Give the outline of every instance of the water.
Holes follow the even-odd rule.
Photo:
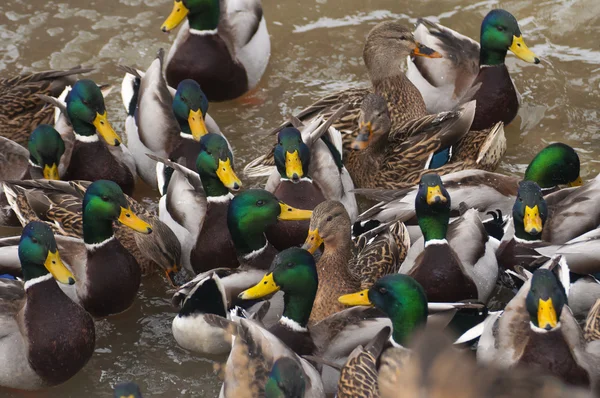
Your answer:
[[[547,143],[560,140],[575,147],[582,158],[582,178],[594,177],[600,170],[598,125],[600,105],[600,47],[597,38],[600,33],[600,2],[595,0],[525,1],[495,1],[437,0],[423,1],[387,0],[308,0],[297,2],[262,0],[272,42],[272,57],[262,82],[251,99],[210,105],[209,111],[235,148],[238,170],[273,143],[264,133],[292,113],[298,111],[325,93],[366,82],[366,73],[362,63],[362,49],[364,38],[373,25],[381,20],[396,18],[412,24],[418,17],[428,17],[478,40],[481,19],[491,8],[502,7],[512,12],[519,21],[527,44],[542,60],[542,65],[527,64],[510,55],[506,62],[524,100],[520,115],[506,130],[508,149],[500,168],[502,172],[522,173],[531,157]],[[123,133],[125,114],[119,93],[121,75],[117,64],[133,65],[145,70],[160,47],[168,49],[174,36],[160,32],[160,25],[172,8],[169,0],[110,0],[83,2],[73,0],[53,1],[30,0],[26,2],[6,0],[0,4],[0,76],[7,76],[23,72],[65,68],[80,64],[97,68],[89,77],[100,83],[112,83],[116,89],[107,99],[109,119],[117,131]],[[25,393],[0,389],[0,395],[8,397],[108,396],[113,385],[124,380],[136,380],[148,396],[216,396],[220,385],[213,366],[226,358],[203,358],[180,349],[173,340],[170,325],[175,311],[170,305],[166,284],[159,275],[145,278],[135,305],[124,314],[97,322],[97,351],[87,366],[75,377],[63,385],[43,392]],[[137,197],[154,201],[154,193],[141,185]],[[261,181],[244,181],[248,187]]]

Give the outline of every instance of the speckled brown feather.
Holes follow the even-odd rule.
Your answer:
[[[587,342],[598,340],[600,340],[600,299],[597,299],[594,305],[588,314],[585,324],[584,331],[584,337]]]
[[[70,70],[62,71],[49,71],[16,76],[0,80],[0,136],[8,138],[22,145],[26,145],[29,135],[38,125],[52,123],[55,109],[36,95],[41,94],[58,97],[66,86],[75,82],[74,74],[86,73],[94,69],[77,67]]]

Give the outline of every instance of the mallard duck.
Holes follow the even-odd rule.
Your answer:
[[[415,41],[412,33],[402,22],[394,21],[386,21],[378,24],[368,34],[363,52],[363,58],[372,84],[372,88],[353,88],[327,95],[296,115],[302,122],[307,123],[320,116],[327,119],[342,107],[348,107],[333,126],[341,132],[344,150],[348,150],[358,134],[358,122],[360,105],[367,94],[374,92],[383,96],[387,101],[392,123],[392,129],[406,121],[426,115],[426,107],[421,95],[417,89],[404,74],[404,58],[409,54],[421,57],[441,57],[438,53]],[[249,172],[255,168],[259,170],[274,164],[273,152],[249,163]],[[274,133],[290,125],[290,122],[285,122],[272,131]]]
[[[193,79],[201,85],[209,100],[214,101],[230,100],[238,97],[257,86],[266,68],[270,55],[270,41],[260,0],[253,0],[242,2],[234,0],[220,1],[175,0],[173,10],[161,27],[162,32],[170,32],[186,19],[179,31],[167,57],[165,75],[170,86],[175,87],[184,79]]]
[[[582,331],[569,309],[566,290],[569,286],[562,286],[556,277],[549,269],[556,260],[550,260],[547,264],[533,273],[532,278],[523,285],[517,294],[507,305],[504,312],[488,316],[484,324],[484,329],[477,348],[477,359],[483,363],[506,368],[517,366],[534,366],[561,379],[568,384],[596,388],[600,379],[600,353],[597,340],[586,344]]]
[[[78,66],[64,71],[55,70],[26,74],[8,78],[0,79],[0,136],[11,140],[21,145],[26,146],[30,134],[38,125],[51,123],[54,118],[54,111],[37,95],[59,96],[68,85],[74,84],[76,80],[74,75],[87,73],[93,70],[92,68],[83,68]]]
[[[241,182],[235,174],[225,140],[218,135],[208,134],[201,139],[203,149],[197,159],[197,173],[180,165],[164,159],[154,158],[176,170],[168,186],[168,192],[160,201],[160,218],[173,229],[182,244],[185,263],[198,274],[217,267],[235,268],[241,265],[251,268],[267,269],[277,251],[265,238],[266,229],[280,220],[305,220],[310,218],[311,211],[296,209],[278,200],[273,194],[261,189],[254,189],[243,192],[234,198],[228,190],[238,190],[241,186]],[[213,263],[218,258],[218,264]]]
[[[325,397],[323,386],[319,373],[309,362],[296,354],[275,336],[254,321],[247,319],[240,319],[239,324],[228,321],[221,317],[213,315],[207,315],[209,322],[226,330],[226,336],[235,336],[231,352],[224,368],[224,381],[219,397],[226,397],[248,396],[257,397],[275,397],[279,395],[267,395],[275,392],[279,389],[300,391],[305,390],[302,395],[292,395],[296,397],[315,398]],[[281,384],[284,380],[288,380],[285,387]],[[283,364],[282,358],[286,358],[287,364]],[[290,374],[292,368],[296,373]],[[296,365],[291,365],[288,361],[292,362]]]
[[[498,241],[489,237],[475,209],[468,210],[449,225],[451,204],[451,197],[437,174],[425,174],[421,179],[419,191],[414,204],[419,226],[423,235],[424,244],[419,240],[411,247],[399,272],[414,277],[425,289],[429,300],[435,302],[452,302],[467,299],[477,299],[482,302],[486,303],[495,285],[498,272],[498,265],[495,255],[498,245]]]
[[[11,200],[11,207],[17,215],[20,223],[24,225],[33,220],[42,220],[49,224],[57,234],[83,240],[84,233],[82,212],[85,193],[91,182],[77,182],[49,181],[37,180],[35,181],[16,181],[4,182],[4,191]],[[129,208],[151,226],[153,233],[149,234],[141,234],[121,224],[116,225],[115,236],[135,258],[144,273],[149,273],[155,269],[157,264],[165,273],[171,284],[180,285],[190,279],[182,267],[181,256],[181,248],[176,236],[155,214],[130,197],[126,196]],[[6,241],[4,245],[10,245],[10,241]]]
[[[441,175],[469,168],[494,170],[506,148],[506,141],[501,123],[495,128],[488,131],[476,132],[469,132],[475,109],[475,101],[470,102],[454,111],[425,116],[402,124],[394,132],[390,131],[391,123],[385,99],[377,94],[369,94],[365,98],[361,107],[359,119],[360,131],[356,141],[351,145],[359,151],[350,151],[346,154],[345,163],[356,186],[363,188],[376,188],[399,189],[412,186],[420,180],[421,175],[433,169]],[[398,135],[407,138],[400,140],[395,137]]]
[[[60,99],[52,98],[47,99],[60,110],[60,115],[55,122],[55,127],[62,136],[74,134],[75,141],[68,156],[69,165],[63,177],[64,180],[75,180],[94,181],[103,179],[115,181],[128,196],[132,194],[137,174],[133,157],[127,148],[122,144],[120,139],[111,126],[108,120],[104,99],[101,89],[91,80],[78,80],[71,89],[67,88]],[[66,95],[63,103],[61,98]]]
[[[311,219],[309,232],[303,247],[313,254],[324,243],[324,251],[318,262],[317,267],[319,274],[319,287],[311,314],[310,322],[317,322],[344,308],[341,304],[337,302],[337,297],[341,294],[357,290],[361,287],[367,287],[383,275],[396,272],[404,259],[410,243],[406,229],[402,223],[382,226],[375,230],[369,231],[367,236],[356,244],[351,239],[351,223],[347,212],[342,204],[336,201],[324,201],[315,208]]]
[[[477,42],[439,24],[419,19],[414,34],[415,39],[439,52],[443,56],[442,60],[430,61],[419,58],[412,59],[408,57],[408,67],[407,76],[422,94],[429,112],[439,112],[453,109],[457,104],[472,100],[477,100],[475,116],[471,129],[476,130],[488,129],[500,121],[507,125],[516,117],[520,104],[520,98],[504,62],[508,49],[525,62],[539,64],[540,60],[525,44],[517,21],[513,15],[503,9],[494,9],[487,14],[481,25],[480,46]]]
[[[480,213],[481,217],[485,218],[488,212],[498,210],[503,214],[511,214],[521,178],[516,176],[511,176],[479,170],[465,170],[454,173],[448,174],[441,177],[445,188],[452,198],[452,216],[459,215],[459,205],[464,202],[468,208],[476,208]],[[554,143],[547,146],[536,155],[528,166],[523,179],[533,181],[542,187],[544,192],[550,193],[558,189],[560,185],[579,186],[583,183],[580,176],[580,163],[578,155],[570,146],[560,143]],[[415,220],[415,209],[414,205],[418,190],[418,186],[397,191],[377,189],[363,189],[355,190],[357,193],[381,202],[359,216],[359,221],[375,218],[382,222]]]
[[[140,233],[148,234],[152,232],[151,226],[137,217],[131,210],[126,198],[117,183],[106,180],[100,180],[91,184],[87,189],[83,200],[81,222],[84,237],[58,236],[58,242],[66,262],[78,278],[76,284],[64,290],[73,300],[79,303],[91,314],[98,317],[119,313],[129,308],[136,296],[141,280],[141,269],[135,258],[115,237],[112,224],[116,221]],[[39,204],[45,211],[40,212],[47,220],[49,213],[62,210],[52,207],[51,198],[45,197],[47,204],[41,195]],[[12,201],[17,198],[5,187],[5,192],[12,208],[17,211],[23,210]],[[17,213],[20,219],[27,220],[23,214]],[[65,224],[74,221],[72,217],[66,220]],[[59,235],[62,231],[60,224],[57,228]]]
[[[92,356],[95,344],[95,331],[93,319],[84,309],[69,299],[59,288],[54,278],[62,284],[75,284],[74,276],[62,263],[55,239],[50,228],[42,222],[31,222],[23,229],[18,248],[18,253],[24,281],[16,280],[0,279],[0,333],[3,337],[0,341],[0,358],[2,358],[2,371],[0,371],[0,386],[19,389],[33,390],[58,385],[68,380],[81,370]]]
[[[136,383],[132,382],[124,382],[119,384],[114,387],[114,398],[142,398],[140,387]]]
[[[209,104],[207,98],[196,81],[188,79],[181,81],[175,90],[168,86],[162,74],[164,53],[162,48],[145,73],[132,67],[120,66],[126,73],[122,82],[122,99],[128,114],[125,125],[128,146],[134,157],[138,172],[144,181],[152,187],[157,187],[156,162],[145,155],[151,153],[162,158],[178,159],[182,156],[187,157],[186,167],[193,169],[199,149],[199,140],[204,134],[211,133],[221,134],[219,127],[207,112]]]

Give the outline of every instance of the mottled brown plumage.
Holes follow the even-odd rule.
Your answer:
[[[585,322],[584,333],[585,340],[588,342],[598,340],[600,340],[600,299],[597,299],[594,305],[590,311]]]
[[[73,75],[89,72],[94,69],[88,68],[75,67],[65,71],[48,71],[21,75],[8,78],[0,79],[0,136],[10,139],[22,145],[26,145],[30,134],[38,125],[52,123],[54,116],[54,108],[37,96],[39,94],[58,97],[67,85],[72,85],[77,80]]]

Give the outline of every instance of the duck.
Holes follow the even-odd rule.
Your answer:
[[[498,273],[498,264],[495,254],[499,244],[497,240],[489,237],[475,209],[465,209],[462,215],[450,224],[451,197],[446,189],[439,175],[432,173],[423,175],[419,184],[419,191],[414,204],[418,221],[423,237],[413,244],[398,272],[414,277],[425,289],[428,299],[433,302],[454,302],[467,299],[475,299],[486,304],[495,286]]]
[[[294,391],[300,395],[285,395],[294,397],[317,398],[325,397],[324,387],[319,372],[306,360],[296,354],[280,340],[266,329],[258,321],[241,318],[237,324],[215,315],[208,315],[208,320],[213,324],[227,331],[226,335],[231,339],[231,335],[235,336],[230,354],[224,367],[224,380],[219,397],[235,397],[252,392],[252,396],[278,397],[277,391]]]
[[[265,71],[270,57],[270,40],[260,0],[254,0],[242,2],[234,0],[223,1],[217,0],[202,1],[175,0],[172,11],[161,27],[162,32],[170,32],[183,22],[167,57],[165,75],[169,85],[175,87],[184,79],[192,79],[199,83],[210,101],[223,101],[235,99],[256,87]]]
[[[35,128],[29,137],[27,144],[27,149],[15,142],[7,138],[0,137],[0,152],[3,156],[0,160],[0,180],[38,179],[42,178],[52,180],[56,180],[60,179],[60,172],[64,173],[66,160],[63,156],[65,152],[65,144],[61,136],[52,126],[45,124],[41,124]]]
[[[533,272],[531,278],[524,283],[517,294],[507,305],[503,312],[489,315],[483,325],[483,333],[477,346],[477,360],[484,364],[490,364],[502,368],[512,368],[516,366],[533,366],[560,379],[567,384],[597,390],[600,373],[598,347],[598,341],[585,342],[583,333],[568,306],[568,284],[562,285],[550,269],[557,262],[556,258],[548,261],[545,265]]]
[[[493,9],[485,17],[481,25],[480,44],[469,38],[439,24],[422,19],[418,20],[414,35],[415,39],[440,53],[443,57],[436,61],[407,57],[408,68],[407,77],[420,90],[429,112],[435,113],[453,109],[456,105],[472,100],[477,100],[475,115],[471,130],[483,130],[491,127],[500,121],[507,125],[516,118],[520,105],[520,98],[505,64],[506,55],[509,50],[522,60],[529,63],[539,64],[540,60],[526,45],[516,18],[504,9]]]
[[[93,318],[81,307],[69,299],[56,283],[72,285],[77,280],[61,260],[56,240],[50,228],[44,223],[35,221],[26,225],[23,229],[18,246],[18,254],[23,280],[0,279],[0,308],[1,316],[0,329],[3,337],[0,343],[0,355],[3,365],[0,374],[0,386],[26,390],[36,390],[62,384],[77,374],[86,364],[93,354],[95,345],[95,330]]]
[[[336,299],[340,294],[358,290],[362,286],[368,286],[385,274],[397,272],[400,265],[403,261],[410,246],[410,242],[406,228],[402,223],[383,225],[376,229],[370,231],[362,238],[353,243],[351,235],[351,221],[347,212],[342,204],[336,201],[325,201],[315,207],[311,219],[308,233],[303,248],[314,254],[319,247],[324,243],[324,250],[317,264],[317,268],[319,275],[319,286],[310,317],[310,322],[317,322],[344,308]]]
[[[366,95],[373,92],[382,95],[387,101],[393,129],[405,122],[426,115],[427,111],[422,97],[418,90],[405,75],[404,59],[409,54],[420,57],[440,57],[440,54],[416,41],[411,31],[400,21],[386,21],[378,24],[368,33],[363,52],[363,58],[371,83],[371,87],[352,88],[329,94],[314,103],[297,114],[296,118],[307,124],[313,119],[320,117],[327,119],[341,108],[347,107],[333,127],[341,132],[344,151],[351,149],[351,145],[358,135],[358,122],[360,107]],[[266,166],[274,166],[273,151],[268,155],[257,159],[249,164],[250,170],[256,169],[258,173]],[[290,123],[286,121],[273,130],[274,134],[285,127],[289,127]]]
[[[494,171],[506,149],[506,141],[501,123],[488,131],[477,132],[469,131],[475,111],[475,102],[471,101],[454,111],[435,114],[408,121],[392,132],[390,131],[391,123],[385,99],[377,94],[368,94],[360,107],[359,125],[361,129],[357,138],[352,147],[357,150],[348,151],[345,163],[356,186],[362,188],[402,189],[413,186],[420,180],[421,175],[433,169],[440,175],[466,169],[475,168]],[[402,140],[396,139],[397,135],[408,138]]]
[[[132,67],[120,65],[120,69],[126,72],[122,81],[121,96],[128,115],[125,124],[128,147],[131,151],[135,160],[138,173],[144,182],[156,189],[157,183],[156,162],[148,157],[146,153],[165,158],[173,159],[172,154],[178,158],[181,152],[189,158],[185,166],[192,169],[199,149],[199,141],[202,135],[209,133],[222,134],[218,125],[208,113],[209,102],[199,84],[191,79],[182,80],[178,85],[176,90],[168,86],[162,74],[163,66],[164,50],[160,49],[156,57],[145,73]],[[157,188],[164,191],[164,187]],[[190,153],[183,152],[187,149]]]
[[[277,251],[268,241],[265,236],[266,229],[280,220],[289,221],[308,220],[313,212],[292,207],[279,200],[271,193],[262,189],[251,189],[240,193],[235,197],[229,192],[239,190],[242,183],[235,174],[226,142],[222,137],[214,134],[207,134],[201,138],[203,149],[197,159],[197,172],[165,159],[154,158],[158,161],[176,170],[168,186],[167,194],[159,200],[159,213],[161,220],[171,227],[182,244],[184,255],[184,265],[198,274],[214,269],[214,259],[219,258],[218,267],[235,268],[242,266],[250,268],[267,269]]]
[[[140,388],[136,383],[132,382],[123,382],[118,384],[114,387],[113,396],[115,398],[142,398],[142,394]]]
[[[71,87],[67,87],[59,98],[47,98],[46,100],[54,104],[60,114],[55,120],[55,129],[63,136],[74,135],[74,144],[69,149],[69,164],[62,178],[67,181],[74,180],[94,181],[103,179],[115,181],[128,196],[132,195],[137,175],[134,158],[111,126],[108,120],[102,90],[92,80],[83,79],[78,81]]]
[[[68,70],[52,70],[40,72],[28,73],[0,79],[0,136],[26,147],[31,132],[39,125],[52,123],[54,116],[54,112],[39,95],[44,95],[56,97],[60,95],[66,87],[74,84],[76,80],[76,75],[83,74],[93,71],[93,68],[85,68],[77,66]]]
[[[90,182],[29,180],[30,181],[6,181],[2,183],[3,187],[2,191],[10,201],[10,206],[22,226],[33,220],[40,220],[46,222],[58,235],[79,239],[84,239],[84,232],[82,211],[84,198]],[[140,266],[144,274],[150,274],[158,268],[166,275],[168,281],[171,285],[178,286],[190,280],[191,276],[182,266],[181,247],[175,235],[168,226],[159,220],[156,213],[147,209],[133,198],[125,195],[129,208],[151,226],[153,232],[149,234],[138,233],[132,229],[121,224],[116,225],[115,235],[129,253],[133,255]],[[5,247],[11,244],[8,237],[4,242]]]
[[[441,176],[445,188],[453,199],[451,206],[451,215],[456,216],[460,215],[459,205],[464,202],[467,207],[477,209],[482,219],[488,218],[488,213],[498,210],[504,215],[511,214],[516,198],[520,181],[524,180],[535,181],[542,189],[545,195],[556,193],[563,187],[573,188],[581,186],[583,182],[580,175],[580,160],[576,151],[571,146],[558,142],[547,145],[534,156],[528,166],[523,177],[508,175],[481,170],[463,170]],[[400,190],[372,189],[354,189],[355,193],[379,202],[358,217],[358,221],[363,222],[370,219],[386,222],[398,220],[411,224],[416,220],[414,203],[418,192],[419,187],[410,187]]]
[[[118,222],[140,233],[151,234],[152,227],[133,213],[120,187],[114,182],[106,180],[98,180],[89,185],[83,199],[81,220],[82,220],[83,237],[59,236],[59,244],[66,262],[77,278],[76,284],[69,286],[61,286],[70,298],[81,305],[94,317],[103,317],[123,312],[131,306],[136,296],[141,280],[141,270],[136,258],[114,237],[113,222]],[[54,210],[51,205],[46,208],[46,215]],[[11,203],[10,191],[4,189]],[[16,208],[12,202],[11,207]]]

